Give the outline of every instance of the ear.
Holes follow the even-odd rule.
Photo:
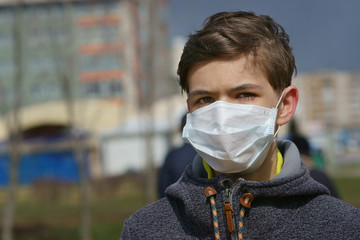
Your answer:
[[[283,125],[289,122],[293,116],[295,112],[298,100],[298,89],[294,86],[290,86],[286,88],[285,87],[283,98],[278,108],[278,117],[276,123],[278,125]]]

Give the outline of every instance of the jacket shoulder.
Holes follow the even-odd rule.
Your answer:
[[[123,227],[122,234],[120,239],[148,239],[151,235],[155,240],[157,236],[170,236],[171,232],[178,234],[179,229],[174,212],[167,198],[163,198],[148,205],[132,214],[129,218],[125,220]],[[171,229],[167,228],[172,225]]]
[[[347,236],[349,237],[354,236],[360,236],[360,209],[356,208],[348,203],[334,197],[327,195],[321,195],[315,198],[314,198],[311,204],[308,204],[307,215],[315,220],[313,225],[324,223],[324,227],[329,235],[333,234],[334,235],[341,233],[340,238]],[[339,231],[341,229],[344,231]]]

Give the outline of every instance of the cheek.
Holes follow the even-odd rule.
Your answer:
[[[280,96],[275,95],[277,94],[270,95],[269,93],[269,95],[263,98],[259,99],[259,105],[269,108],[275,108],[279,100]]]

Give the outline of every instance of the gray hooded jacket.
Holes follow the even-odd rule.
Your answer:
[[[196,157],[191,165],[189,165],[180,180],[166,189],[166,197],[139,210],[125,221],[122,234],[120,239],[124,240],[133,239],[217,239],[238,239],[238,232],[242,231],[243,239],[360,239],[360,210],[338,199],[329,196],[328,190],[322,185],[312,180],[304,164],[300,159],[298,151],[294,144],[288,141],[278,142],[278,147],[284,158],[284,164],[280,173],[273,179],[260,182],[241,179],[234,180],[222,175],[209,179],[200,176],[201,158]],[[212,195],[213,207],[211,203],[211,197],[205,195],[206,187],[211,187],[216,194]],[[243,203],[247,193],[254,197],[250,204]],[[218,228],[214,229],[214,219],[217,220]],[[243,225],[239,229],[239,221]],[[215,219],[213,213],[215,209],[216,214]],[[225,210],[225,205],[229,206]]]

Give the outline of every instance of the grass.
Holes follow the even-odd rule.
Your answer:
[[[80,239],[80,211],[81,207],[79,186],[73,185],[54,184],[43,186],[36,185],[32,186],[20,187],[18,190],[18,201],[16,207],[16,211],[14,232],[16,240],[46,240],[50,239],[54,240],[67,239]],[[114,239],[119,239],[121,232],[123,222],[128,217],[136,210],[142,208],[146,203],[143,188],[143,182],[139,177],[131,178],[124,177],[117,179],[110,179],[99,182],[93,184],[92,188],[91,209],[91,236],[92,240]],[[6,193],[3,188],[0,192],[0,204],[4,207]]]
[[[348,165],[337,166],[333,166],[327,170],[332,180],[339,193],[341,199],[360,209],[360,187],[359,189],[360,183],[360,164],[346,164]]]
[[[345,201],[356,207],[360,209],[360,187],[359,189],[360,183],[360,177],[354,178],[349,178],[343,177],[339,178],[333,177],[333,181],[339,192],[340,198]]]
[[[16,209],[15,236],[15,240],[41,240],[80,239],[79,235],[80,217],[80,206],[79,186],[73,185],[57,185],[43,186],[38,184],[33,186],[21,187],[18,191],[18,201]],[[92,187],[91,212],[91,234],[92,240],[115,239],[119,239],[124,220],[137,210],[146,205],[144,187],[144,181],[139,177],[126,177],[115,179],[110,179],[94,183]],[[358,187],[360,184],[360,177],[349,177],[341,176],[332,178],[339,192],[342,199],[360,209],[360,191]],[[4,207],[5,199],[5,190],[0,190],[0,204]]]

